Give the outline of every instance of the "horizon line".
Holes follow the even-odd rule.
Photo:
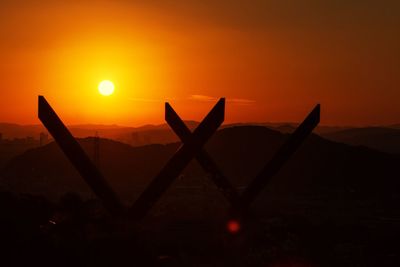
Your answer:
[[[122,128],[133,128],[154,127],[168,125],[164,122],[162,123],[152,123],[136,125],[129,125],[131,126],[120,124],[115,124],[93,123],[83,123],[65,124],[70,127],[91,126],[96,126]],[[336,124],[320,124],[317,128],[324,127],[352,128],[359,128],[380,127],[384,127],[388,128],[396,126],[400,126],[400,122],[395,123],[381,124],[342,124],[344,125]],[[298,125],[300,122],[270,121],[259,121],[261,122],[253,121],[246,122],[240,121],[235,122],[229,122],[221,124],[223,125],[231,125],[240,124],[257,125],[268,124],[280,126],[289,125]],[[40,123],[35,124],[27,123],[27,124],[15,122],[4,121],[0,121],[0,125],[8,124],[13,125],[24,127],[34,127],[38,126],[43,127]],[[199,121],[193,120],[184,120],[185,122],[200,123]]]

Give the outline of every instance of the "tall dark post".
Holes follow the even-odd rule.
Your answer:
[[[100,138],[97,131],[96,131],[94,139],[94,162],[97,168],[99,169],[100,167]]]

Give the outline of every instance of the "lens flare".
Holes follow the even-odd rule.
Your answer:
[[[235,234],[239,232],[241,228],[241,227],[240,223],[236,220],[229,220],[226,225],[227,229],[231,234]]]

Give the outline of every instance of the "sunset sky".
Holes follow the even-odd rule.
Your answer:
[[[370,125],[400,123],[400,1],[338,0],[316,1],[240,1],[236,0],[206,1],[181,0],[177,1],[15,1],[0,2],[0,121],[24,124],[37,124],[37,95],[44,95],[64,121],[69,124],[96,123],[134,126],[151,123],[163,123],[164,102],[169,101],[184,119],[201,120],[219,97],[227,97],[226,122],[258,122],[299,121],[319,102],[322,106],[322,124],[337,125]],[[99,94],[97,87],[102,80],[112,80],[115,85],[115,93],[107,97]]]

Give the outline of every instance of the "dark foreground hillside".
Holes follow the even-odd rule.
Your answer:
[[[0,194],[1,224],[0,240],[4,257],[15,262],[39,262],[43,265],[86,266],[399,266],[400,214],[398,206],[400,198],[399,157],[367,149],[331,142],[316,136],[311,136],[256,200],[253,204],[251,213],[242,224],[242,230],[232,235],[225,229],[230,207],[196,163],[191,164],[142,221],[134,222],[111,217],[103,209],[99,201],[93,199],[88,188],[54,144],[32,150],[13,160],[2,172],[2,184],[7,190]],[[207,145],[207,149],[235,185],[240,189],[247,185],[287,136],[263,127],[235,127],[220,130]],[[105,175],[127,204],[132,202],[177,148],[179,144],[132,147],[109,140],[101,140],[100,166]],[[89,154],[93,151],[93,139],[83,139],[82,143]]]
[[[74,194],[65,195],[58,203],[51,203],[42,198],[25,195],[20,197],[3,191],[0,195],[0,207],[2,211],[0,215],[0,243],[2,262],[9,266],[96,266],[396,266],[400,263],[398,242],[400,234],[398,221],[383,218],[366,220],[362,218],[339,223],[331,220],[315,221],[300,210],[290,215],[284,209],[278,212],[267,209],[262,217],[255,216],[242,223],[242,231],[236,234],[229,234],[225,227],[226,220],[216,217],[206,216],[206,211],[190,219],[181,218],[176,213],[145,217],[144,221],[136,222],[126,221],[108,216],[97,201],[84,201]]]

